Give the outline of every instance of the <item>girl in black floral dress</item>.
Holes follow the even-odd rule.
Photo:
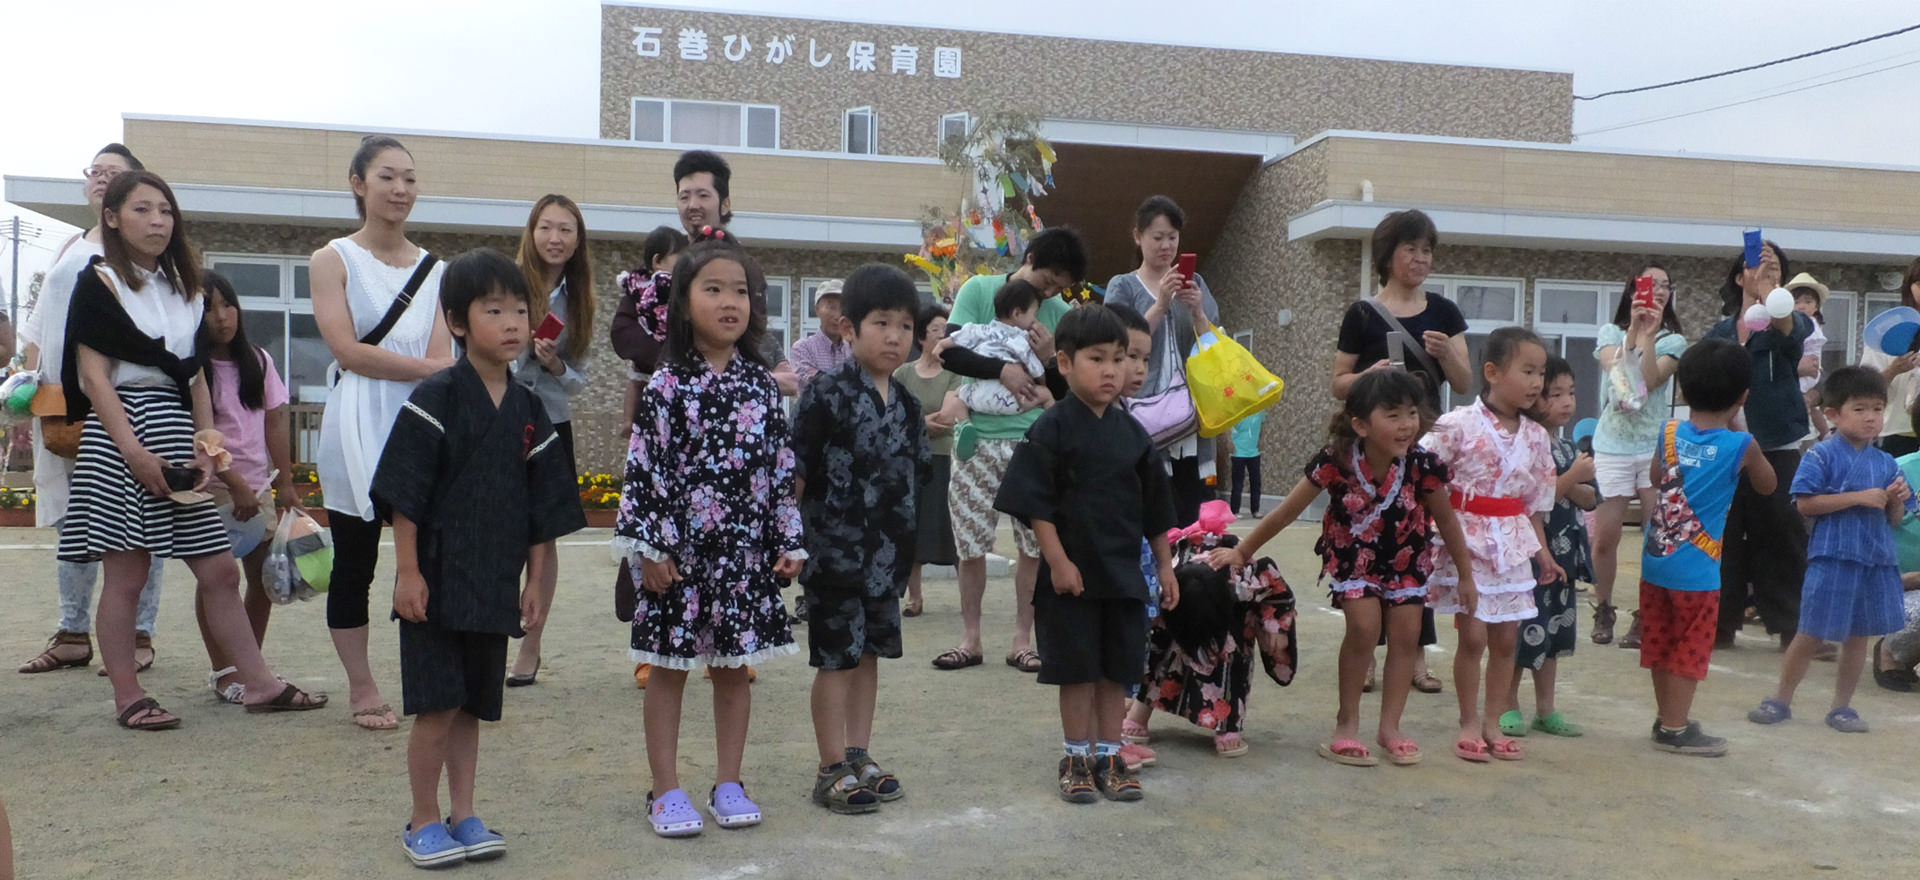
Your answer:
[[[1410,687],[1426,592],[1425,552],[1436,527],[1462,572],[1469,572],[1464,541],[1446,489],[1450,471],[1436,456],[1415,444],[1430,422],[1420,382],[1401,370],[1368,371],[1355,381],[1331,427],[1329,444],[1307,464],[1304,478],[1238,547],[1215,549],[1208,557],[1214,566],[1243,566],[1264,544],[1292,522],[1324,491],[1329,499],[1316,549],[1324,560],[1323,577],[1330,578],[1332,603],[1344,613],[1347,627],[1339,658],[1340,707],[1331,741],[1318,748],[1322,758],[1352,766],[1375,766],[1379,761],[1358,737],[1361,687],[1384,623],[1388,646],[1377,742],[1394,765],[1412,765],[1422,760],[1418,744],[1400,733],[1399,722]],[[1470,573],[1461,575],[1462,601],[1471,606],[1476,595]]]
[[[718,760],[709,810],[724,828],[757,824],[761,814],[739,782],[750,707],[747,664],[796,651],[777,579],[797,576],[805,556],[789,430],[780,392],[759,350],[765,318],[751,309],[751,292],[764,289],[764,279],[751,259],[731,243],[711,242],[693,247],[676,262],[670,305],[666,356],[638,401],[614,543],[641,578],[631,637],[632,659],[654,665],[645,700],[646,747],[654,781],[648,809],[655,832],[665,837],[698,834],[704,823],[677,779],[677,741],[682,697],[688,670],[705,665],[713,678]]]

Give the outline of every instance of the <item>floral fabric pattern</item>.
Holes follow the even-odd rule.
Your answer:
[[[675,361],[662,365],[638,400],[614,542],[637,573],[643,559],[675,561],[682,579],[662,594],[639,590],[630,644],[633,659],[673,669],[689,669],[697,665],[740,666],[774,655],[797,652],[772,566],[781,557],[804,559],[802,524],[795,494],[795,461],[779,390],[767,369],[737,356],[720,372],[704,361],[692,364]]]
[[[1228,633],[1218,656],[1191,656],[1175,643],[1166,627],[1156,625],[1149,634],[1148,665],[1141,693],[1156,709],[1172,713],[1217,734],[1242,732],[1253,678],[1252,661],[1257,649],[1268,677],[1281,687],[1291,684],[1297,671],[1298,649],[1295,639],[1296,608],[1293,594],[1272,559],[1261,557],[1234,575],[1235,593],[1243,599],[1236,606],[1236,626]],[[1221,535],[1203,534],[1175,543],[1176,566],[1198,559],[1221,544]]]
[[[1480,603],[1474,616],[1489,623],[1529,619],[1535,615],[1532,557],[1542,548],[1529,519],[1532,514],[1550,512],[1554,505],[1554,463],[1551,438],[1537,422],[1521,417],[1515,432],[1504,432],[1481,400],[1441,416],[1423,443],[1452,468],[1451,491],[1467,498],[1517,498],[1527,515],[1487,516],[1461,510],[1457,512],[1471,560]],[[1463,612],[1456,593],[1459,575],[1438,537],[1429,550],[1432,560],[1428,599],[1438,615]]]
[[[1331,580],[1335,598],[1358,598],[1366,592],[1356,584],[1371,583],[1390,602],[1426,593],[1425,554],[1433,536],[1432,520],[1424,505],[1425,495],[1444,490],[1452,475],[1448,466],[1430,451],[1416,447],[1394,463],[1385,483],[1374,483],[1367,474],[1356,472],[1354,460],[1338,461],[1331,449],[1323,449],[1305,467],[1305,478],[1328,494],[1328,502],[1315,552],[1324,560],[1322,576]]]

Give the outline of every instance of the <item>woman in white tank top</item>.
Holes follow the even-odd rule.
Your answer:
[[[316,323],[341,370],[325,404],[317,466],[334,545],[335,558],[328,596],[328,625],[349,680],[354,723],[371,731],[396,729],[399,719],[373,679],[367,656],[369,632],[368,597],[377,560],[381,527],[369,497],[369,487],[395,417],[419,381],[454,364],[451,338],[438,307],[441,266],[432,268],[409,305],[376,346],[359,341],[380,323],[428,252],[406,239],[405,224],[418,195],[413,158],[397,140],[381,136],[366,137],[350,163],[349,180],[363,223],[361,229],[316,251],[309,262]]]

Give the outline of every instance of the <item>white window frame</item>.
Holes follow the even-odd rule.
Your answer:
[[[1603,324],[1610,323],[1622,292],[1622,286],[1619,282],[1536,279],[1533,286],[1532,329],[1549,343],[1549,352],[1572,361],[1566,349],[1566,340],[1570,338],[1597,340],[1599,328]],[[1544,301],[1542,287],[1589,293],[1594,299],[1597,320],[1592,323],[1544,321],[1539,314]],[[1595,364],[1592,370],[1594,381],[1591,387],[1576,384],[1575,394],[1583,409],[1598,411],[1600,372]],[[1582,378],[1579,372],[1580,364],[1575,364],[1576,383]]]
[[[875,108],[870,105],[848,109],[843,113],[842,136],[842,152],[857,155],[879,155],[878,132],[878,117]],[[850,128],[856,124],[856,117],[864,115],[866,119],[868,149],[864,152],[854,153]]]
[[[975,121],[970,113],[960,112],[943,114],[936,129],[936,152],[945,145],[949,137],[947,129],[949,123],[955,121],[961,121],[963,130],[960,137],[964,138],[970,135],[974,127]]]
[[[1241,330],[1231,334],[1231,339],[1248,351],[1252,351],[1254,334],[1252,330]]]
[[[1466,336],[1483,336],[1500,327],[1522,324],[1522,314],[1526,304],[1527,293],[1525,279],[1516,277],[1449,275],[1434,275],[1426,280],[1423,289],[1437,287],[1441,296],[1458,305],[1458,289],[1467,286],[1510,286],[1514,292],[1512,313],[1508,319],[1468,318]],[[1457,395],[1449,383],[1443,387],[1443,406],[1450,409],[1472,398],[1473,390]],[[1478,375],[1477,365],[1470,364],[1470,373]]]
[[[781,110],[778,105],[640,96],[630,98],[629,141],[672,147],[697,147],[747,149],[779,149],[781,140]],[[740,114],[740,144],[710,144],[673,141],[673,109],[676,104],[696,104],[730,106],[737,108]],[[662,104],[662,141],[641,140],[637,136],[638,108],[642,102]],[[773,147],[750,147],[751,133],[750,129],[751,109],[771,110],[773,114]]]
[[[795,341],[794,331],[792,291],[793,279],[789,276],[773,276],[767,278],[766,298],[768,303],[767,333],[782,339],[781,352],[789,351]],[[775,316],[772,305],[777,302],[781,305],[780,314]]]

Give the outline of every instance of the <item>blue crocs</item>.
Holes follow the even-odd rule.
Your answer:
[[[435,868],[457,865],[467,858],[467,849],[452,837],[444,823],[436,822],[414,831],[410,824],[404,828],[402,838],[403,846],[412,864],[420,868]]]
[[[451,837],[465,847],[465,853],[467,861],[485,861],[501,857],[507,852],[503,836],[485,827],[484,823],[476,816],[471,816],[456,825],[451,825]]]
[[[746,794],[742,785],[736,781],[718,784],[711,793],[708,808],[722,828],[740,828],[759,824],[762,820],[760,809]]]
[[[1762,700],[1758,707],[1748,713],[1749,721],[1756,724],[1769,725],[1780,723],[1791,719],[1792,714],[1788,705],[1777,700],[1769,698]]]
[[[690,837],[700,834],[704,827],[704,822],[684,790],[676,788],[666,792],[656,799],[649,792],[649,818],[656,835],[668,838]]]

